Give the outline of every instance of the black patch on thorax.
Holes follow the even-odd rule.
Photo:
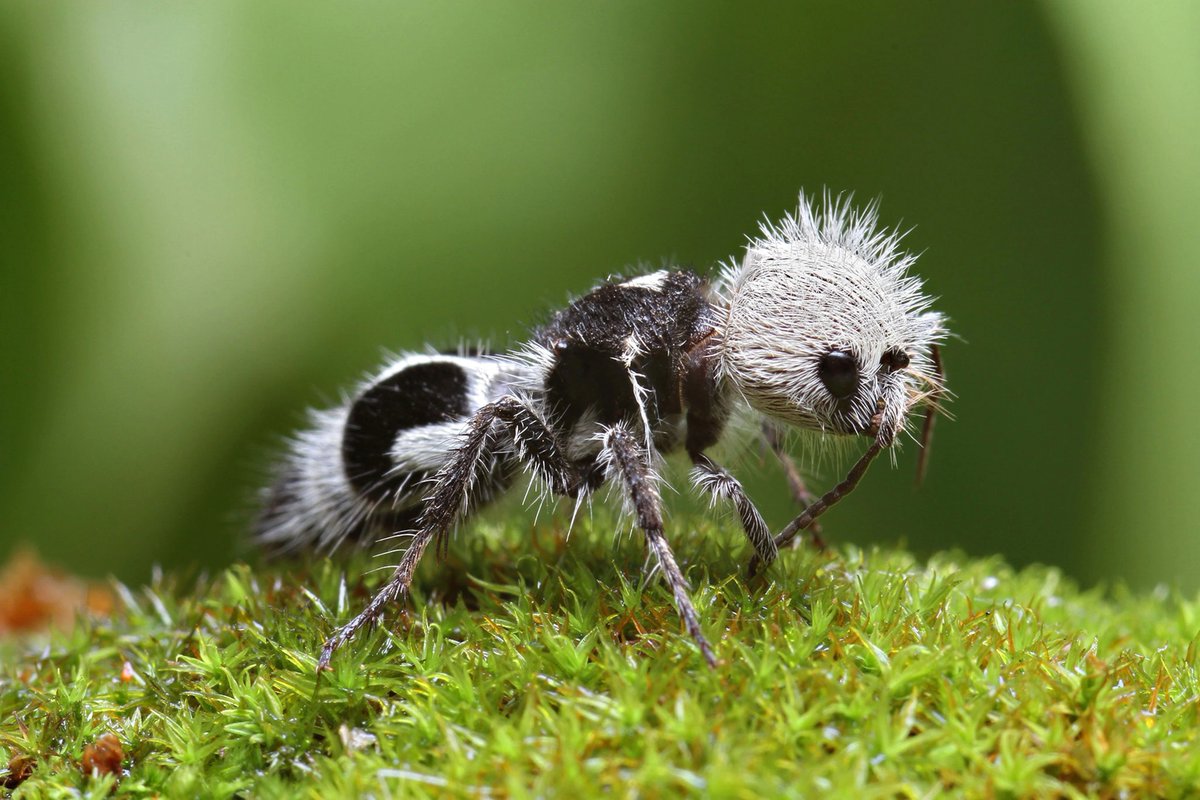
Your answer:
[[[652,427],[664,417],[679,414],[683,408],[682,386],[685,354],[711,331],[711,308],[703,279],[688,270],[668,273],[659,289],[610,282],[579,298],[538,331],[536,340],[555,354],[555,363],[546,380],[546,400],[561,431],[568,434],[590,408],[601,423],[610,425],[623,420],[638,423],[640,414],[623,358],[634,341],[638,349],[630,367],[640,376],[639,384],[649,391],[647,410]]]

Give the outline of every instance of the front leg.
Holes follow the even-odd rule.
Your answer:
[[[731,474],[702,453],[692,453],[691,457],[694,465],[691,475],[693,483],[697,488],[708,493],[714,505],[721,498],[732,502],[741,522],[744,532],[755,550],[757,559],[770,563],[777,557],[777,547],[766,523],[738,480]]]
[[[697,613],[689,597],[687,583],[664,536],[660,495],[645,451],[625,424],[616,424],[602,434],[601,462],[606,464],[610,476],[621,481],[627,491],[639,525],[673,594],[676,606],[685,625],[709,666],[715,668],[718,662],[712,649],[702,630]]]
[[[881,436],[871,443],[866,452],[858,460],[844,479],[807,508],[787,525],[774,539],[777,549],[786,546],[802,530],[808,527],[822,514],[853,490],[866,472],[871,463],[885,447],[886,438]],[[758,570],[760,565],[769,566],[771,562],[756,555],[750,563],[749,572],[752,577]]]
[[[763,438],[780,463],[794,501],[803,509],[812,505],[818,498],[809,491],[804,480],[791,456],[787,451],[783,436],[777,426],[769,420],[764,419],[762,426]],[[814,519],[808,528],[813,544],[823,551],[827,546],[821,534],[821,525]]]
[[[318,669],[326,669],[334,652],[355,636],[360,629],[376,622],[389,604],[408,595],[417,566],[429,544],[439,537],[446,537],[453,524],[466,511],[472,490],[481,474],[496,459],[507,457],[510,442],[517,457],[547,483],[553,493],[568,495],[579,491],[582,483],[577,472],[567,460],[556,435],[528,402],[515,396],[508,396],[478,409],[467,425],[462,441],[432,480],[432,492],[425,500],[410,542],[392,576],[360,614],[336,631],[324,645],[318,661]]]

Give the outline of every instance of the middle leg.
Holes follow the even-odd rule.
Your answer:
[[[672,591],[676,606],[685,625],[709,666],[715,668],[718,662],[712,649],[702,630],[697,613],[688,594],[688,585],[664,536],[661,504],[661,500],[646,452],[626,425],[619,424],[607,429],[603,436],[602,460],[607,462],[610,476],[621,479],[632,503],[638,524],[643,531],[667,582]]]

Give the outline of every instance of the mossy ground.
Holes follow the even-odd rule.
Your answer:
[[[615,547],[608,522],[580,526],[567,544],[551,527],[503,531],[498,523],[477,523],[453,545],[447,562],[423,566],[409,616],[361,638],[336,656],[332,670],[316,678],[315,654],[332,627],[360,608],[384,573],[359,578],[370,559],[261,568],[236,566],[210,580],[160,580],[147,588],[117,587],[127,607],[108,621],[82,621],[69,633],[0,645],[0,769],[16,757],[32,758],[36,767],[12,795],[221,797],[458,796],[672,796],[691,793],[714,797],[1193,796],[1200,785],[1200,685],[1196,670],[1200,602],[1171,595],[1082,592],[1050,568],[1013,571],[1001,562],[942,555],[922,564],[904,552],[840,546],[824,553],[805,548],[785,553],[762,583],[746,582],[740,533],[699,518],[672,527],[697,603],[723,665],[710,671],[682,629],[663,584],[642,578],[640,544],[626,536]],[[85,776],[79,766],[85,746],[111,731],[123,747],[122,775]]]

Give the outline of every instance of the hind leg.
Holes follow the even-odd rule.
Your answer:
[[[327,668],[333,653],[361,630],[379,620],[387,606],[407,595],[417,567],[428,546],[439,537],[444,537],[466,509],[472,490],[488,467],[499,460],[510,457],[511,448],[555,494],[569,495],[579,491],[581,482],[577,472],[566,459],[555,435],[538,413],[526,401],[514,396],[508,396],[478,409],[472,417],[461,442],[432,480],[433,488],[423,505],[410,541],[391,577],[360,614],[336,631],[325,643],[318,661],[318,670]]]

